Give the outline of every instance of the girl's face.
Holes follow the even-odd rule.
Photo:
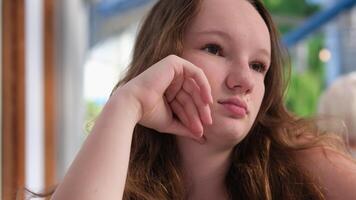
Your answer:
[[[208,141],[223,142],[223,144],[236,144],[242,140],[247,134],[251,128],[258,113],[265,91],[264,79],[271,61],[271,46],[269,32],[267,27],[262,18],[252,5],[246,0],[226,0],[222,1],[212,0],[203,0],[201,9],[186,31],[184,39],[184,48],[182,56],[183,57],[202,69],[205,73],[211,86],[214,102],[211,108],[213,121],[212,125],[204,127],[204,134]]]

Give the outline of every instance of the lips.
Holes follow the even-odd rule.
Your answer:
[[[220,104],[234,117],[240,118],[244,117],[249,113],[247,108],[247,104],[243,101],[238,98],[229,98],[231,99],[219,100],[218,103]]]

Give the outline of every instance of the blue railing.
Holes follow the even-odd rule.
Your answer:
[[[102,1],[98,3],[95,7],[95,11],[99,13],[100,13],[101,16],[105,17],[109,17],[132,9],[137,7],[141,6],[150,2],[152,2],[152,0],[102,0]]]
[[[356,5],[356,0],[341,0],[333,6],[325,10],[318,13],[311,17],[303,24],[299,27],[298,27],[294,30],[284,35],[282,39],[283,44],[287,47],[291,47],[308,35],[327,23],[328,22],[333,19],[341,13],[352,8],[352,7]]]
[[[333,6],[312,16],[303,24],[299,27],[292,31],[284,35],[282,39],[283,44],[287,47],[291,47],[308,35],[310,34],[337,16],[341,13],[351,8],[356,5],[356,0],[341,0]],[[103,18],[112,16],[143,5],[150,2],[155,0],[101,0],[95,7],[95,12],[100,14]]]

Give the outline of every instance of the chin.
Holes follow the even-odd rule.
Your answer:
[[[233,147],[242,141],[247,135],[251,127],[246,124],[246,122],[244,123],[239,122],[231,120],[223,120],[225,121],[216,120],[213,124],[206,127],[204,128],[207,130],[204,134],[207,140],[207,143],[225,146],[229,147]]]

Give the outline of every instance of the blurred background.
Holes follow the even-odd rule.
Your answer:
[[[1,99],[1,130],[1,179],[0,186],[2,199],[13,199],[16,189],[26,187],[34,191],[38,191],[53,186],[62,178],[90,130],[93,122],[107,100],[113,87],[123,74],[130,61],[131,53],[136,34],[143,17],[156,0],[1,0],[0,5],[1,35],[0,39],[1,71]],[[317,114],[320,95],[337,79],[356,70],[356,0],[264,0],[280,30],[283,43],[288,50],[292,67],[291,80],[285,100],[287,107],[298,116],[312,117]]]

